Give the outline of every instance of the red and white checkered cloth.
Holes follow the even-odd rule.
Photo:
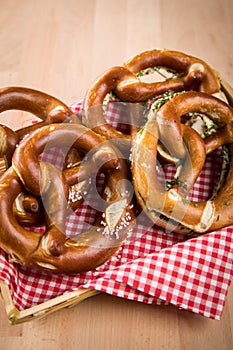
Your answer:
[[[20,311],[39,304],[65,293],[80,288],[91,288],[120,297],[150,304],[170,304],[216,320],[220,319],[228,291],[233,275],[233,226],[195,238],[188,239],[184,236],[171,233],[166,233],[161,229],[156,228],[144,214],[140,214],[133,232],[131,236],[117,253],[108,261],[100,267],[93,271],[72,276],[63,276],[30,269],[16,264],[9,263],[7,254],[0,250],[0,280],[8,284],[15,305]],[[216,160],[216,154],[208,156],[205,166],[194,187],[190,199],[198,201],[207,199],[210,195],[210,190],[220,166]],[[87,222],[92,223],[96,214],[91,205],[92,199],[87,198],[78,210],[78,216],[74,213],[67,218],[66,231],[68,237],[80,232]],[[115,118],[115,111],[113,106],[107,112],[110,120]],[[75,113],[79,113],[81,106],[81,102],[71,106]],[[174,174],[172,170],[168,168],[166,176],[171,179]]]

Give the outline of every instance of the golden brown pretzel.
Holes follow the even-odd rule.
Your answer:
[[[30,266],[38,266],[55,272],[68,273],[76,273],[91,270],[105,262],[121,246],[134,220],[134,212],[132,202],[132,191],[128,184],[129,170],[126,163],[116,149],[105,143],[103,138],[81,125],[75,124],[65,124],[61,125],[53,124],[39,129],[28,136],[18,145],[13,157],[13,166],[8,169],[0,179],[0,209],[1,213],[0,238],[0,244],[3,249],[12,255],[14,260]],[[52,165],[42,161],[38,163],[37,156],[45,146],[45,140],[50,143],[56,142],[58,144],[71,142],[70,146],[78,147],[84,152],[91,152],[93,160],[98,168],[105,173],[105,186],[102,200],[105,206],[96,223],[89,230],[69,239],[65,235],[65,220],[67,212],[67,185],[63,173]],[[20,226],[12,213],[12,206],[17,196],[24,191],[25,187],[34,195],[41,196],[46,212],[46,231],[44,235],[32,233]],[[28,155],[29,149],[34,156],[29,163],[23,161],[22,155]]]
[[[120,132],[107,123],[102,108],[98,108],[103,102],[106,96],[110,91],[114,91],[121,101],[137,103],[146,101],[169,90],[175,91],[190,90],[197,90],[212,94],[220,91],[219,79],[213,69],[203,61],[195,57],[190,56],[180,52],[164,50],[152,50],[141,53],[130,60],[124,66],[114,67],[105,72],[91,85],[86,94],[84,101],[84,113],[83,120],[85,124],[109,139],[116,139],[123,144],[123,149],[129,145],[131,139],[131,135]],[[172,69],[183,75],[183,76],[166,81],[149,83],[141,81],[137,75],[141,70],[161,66],[165,68]],[[133,125],[133,128],[138,127],[137,121],[129,120],[129,125]]]
[[[22,87],[15,87],[14,86],[10,87],[0,88],[0,113],[9,110],[20,110],[31,113],[43,121],[39,123],[27,126],[16,131],[17,136],[21,139],[27,134],[33,130],[37,129],[37,128],[47,124],[56,122],[73,121],[79,124],[79,120],[70,109],[69,107],[65,105],[62,101],[46,93],[34,89]]]
[[[132,157],[132,168],[135,191],[138,201],[145,210],[148,215],[154,222],[163,227],[167,227],[168,221],[174,231],[179,232],[187,233],[187,230],[191,230],[199,234],[212,231],[233,224],[233,203],[232,199],[233,195],[233,164],[231,159],[228,175],[224,185],[218,192],[215,197],[203,202],[196,202],[188,201],[182,192],[182,188],[186,187],[189,171],[196,167],[195,162],[199,162],[199,154],[195,158],[195,152],[190,155],[182,141],[183,131],[180,122],[180,117],[185,113],[197,111],[208,114],[208,116],[216,121],[221,129],[228,123],[232,127],[233,113],[232,108],[218,99],[207,94],[195,92],[187,92],[175,97],[158,110],[154,118],[149,119],[144,128],[139,131],[136,136],[133,144]],[[168,150],[182,161],[188,156],[194,159],[189,170],[187,167],[187,173],[178,184],[168,189],[161,185],[158,179],[158,175],[156,171],[157,151],[158,140],[163,142]],[[229,143],[230,156],[232,157],[232,147],[233,139],[228,135],[232,135],[232,130],[228,134],[223,143]],[[209,137],[204,140],[205,146],[205,151],[208,151]],[[186,146],[192,140],[188,137],[185,142]],[[219,141],[215,144],[219,145]]]

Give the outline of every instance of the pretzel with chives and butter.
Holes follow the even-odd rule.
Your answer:
[[[0,179],[0,208],[1,212],[0,225],[0,245],[7,252],[11,254],[13,260],[29,266],[35,266],[61,273],[77,273],[91,270],[102,264],[112,256],[123,243],[134,220],[134,211],[132,203],[132,191],[129,185],[130,176],[128,167],[118,150],[114,148],[99,135],[81,125],[75,124],[51,124],[35,131],[21,141],[14,153],[11,167],[7,170]],[[65,220],[67,213],[67,204],[68,188],[63,171],[57,169],[54,165],[38,160],[38,156],[46,146],[47,142],[51,144],[68,145],[79,148],[84,152],[91,152],[91,157],[96,164],[97,169],[105,174],[105,182],[102,200],[104,207],[103,212],[98,218],[95,224],[85,232],[70,238],[65,238]],[[17,196],[26,190],[34,195],[41,197],[46,211],[46,230],[43,235],[30,232],[19,225],[12,212],[12,206]]]
[[[165,50],[150,50],[141,53],[130,60],[122,66],[112,67],[97,78],[87,91],[84,101],[83,123],[108,139],[117,140],[117,145],[123,149],[129,147],[131,140],[131,136],[117,130],[107,123],[102,108],[97,108],[102,105],[106,96],[109,92],[114,91],[118,99],[121,101],[132,103],[141,103],[160,95],[167,91],[197,90],[211,94],[218,93],[220,90],[219,78],[214,70],[202,60],[180,52]],[[180,76],[165,81],[157,82],[143,82],[138,75],[142,70],[149,68],[159,67],[158,66],[178,72]],[[129,120],[128,124],[132,126],[133,132],[138,125],[138,120]]]
[[[233,151],[233,132],[232,128],[233,114],[233,110],[230,106],[218,99],[208,94],[197,92],[186,92],[175,97],[164,105],[147,121],[145,125],[137,134],[133,143],[132,154],[132,165],[133,179],[135,191],[138,201],[150,218],[161,227],[166,228],[169,223],[174,231],[186,233],[190,230],[199,234],[219,229],[233,224],[233,165],[232,161]],[[228,144],[231,159],[227,176],[224,184],[218,191],[214,197],[206,201],[198,202],[193,202],[188,200],[182,191],[189,179],[189,174],[203,158],[197,152],[192,154],[186,151],[192,146],[190,137],[183,141],[183,130],[188,126],[183,126],[180,122],[180,117],[186,113],[198,111],[206,114],[218,124],[220,130],[224,130],[225,137],[221,138],[221,145]],[[167,190],[159,181],[156,169],[158,140],[164,144],[167,150],[183,164],[180,174],[182,181],[181,180]],[[212,135],[203,140],[205,147],[205,154],[211,151],[216,147],[220,145],[218,141],[213,146]],[[185,159],[191,156],[190,168],[185,168],[186,176],[181,175],[185,167]]]

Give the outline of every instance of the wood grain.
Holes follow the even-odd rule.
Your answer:
[[[202,58],[218,70],[224,79],[233,86],[233,52],[232,48],[233,28],[233,0],[120,0],[116,1],[112,0],[0,0],[0,86],[14,85],[27,86],[45,91],[61,99],[68,104],[81,99],[90,83],[101,73],[114,65],[120,65],[134,55],[144,50],[154,48],[163,48],[179,50]],[[70,309],[65,309],[50,315],[44,319],[14,326],[9,326],[2,303],[0,303],[0,350],[20,349],[51,350],[60,349],[105,350],[110,349],[135,350],[165,349],[190,350],[196,349],[229,350],[233,348],[233,286],[231,286],[221,320],[215,321],[172,307],[157,307],[129,301],[103,294],[95,296]],[[8,113],[1,113],[0,121],[15,127],[29,122],[31,116],[20,113]]]

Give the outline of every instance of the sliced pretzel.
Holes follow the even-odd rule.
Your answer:
[[[210,119],[214,120],[221,130],[215,135],[215,139],[218,139],[218,135],[226,135],[223,137],[221,136],[221,140],[219,143],[217,140],[214,147],[212,143],[212,136],[205,138],[206,150],[208,153],[215,148],[222,144],[233,142],[231,137],[232,133],[231,129],[232,115],[232,109],[229,105],[215,97],[208,94],[190,91],[176,96],[162,106],[156,113],[156,118],[159,126],[160,136],[162,143],[166,142],[167,148],[173,156],[182,159],[185,155],[185,151],[182,138],[182,128],[180,120],[182,116],[188,113],[199,112],[206,114]]]
[[[148,68],[161,67],[170,69],[181,74],[181,76],[167,81],[151,83],[144,83],[141,88],[154,90],[153,95],[149,94],[146,99],[149,99],[156,95],[162,94],[169,90],[175,91],[190,90],[195,90],[211,94],[219,92],[220,88],[220,84],[218,75],[207,63],[200,59],[177,51],[165,50],[148,50],[137,55],[128,61],[124,66],[131,71],[136,74]],[[125,82],[122,87],[122,92],[118,91],[118,95],[122,93],[124,94],[124,85],[127,86],[127,82]],[[131,85],[129,81],[129,86]]]
[[[107,139],[118,140],[118,144],[122,144],[123,149],[129,145],[131,141],[131,136],[117,130],[107,123],[102,108],[98,107],[102,105],[106,96],[109,92],[114,91],[120,100],[125,102],[140,103],[148,100],[169,90],[175,91],[190,90],[197,90],[211,94],[219,92],[220,88],[219,78],[214,70],[203,61],[195,57],[190,56],[180,52],[164,50],[150,50],[142,53],[134,57],[123,66],[113,67],[105,72],[91,85],[86,94],[84,101],[84,112],[83,121],[86,125],[107,138]],[[182,77],[176,78],[166,81],[149,83],[141,81],[137,74],[142,70],[152,67],[161,66],[165,68],[172,69],[182,74]],[[139,126],[137,120],[129,120],[128,124],[134,128]]]
[[[60,126],[56,124],[44,127],[31,134],[20,143],[13,157],[13,166],[8,169],[0,179],[0,208],[1,212],[0,225],[0,243],[2,248],[13,256],[14,261],[30,266],[35,266],[61,273],[77,273],[91,270],[102,264],[107,260],[117,251],[124,241],[134,221],[134,212],[132,202],[132,190],[129,184],[129,168],[117,150],[105,143],[103,138],[83,126],[76,124],[67,124]],[[79,147],[83,151],[92,152],[92,158],[96,165],[105,175],[105,187],[102,199],[104,208],[97,221],[89,230],[71,238],[66,238],[65,231],[65,220],[67,213],[67,185],[63,172],[48,163],[38,161],[38,155],[45,146],[45,140],[50,143],[56,142],[57,144],[71,142],[72,147]],[[41,196],[46,212],[46,230],[44,235],[30,232],[19,225],[12,212],[12,206],[17,196],[24,191],[25,187],[31,193],[37,196]],[[28,155],[29,162],[23,161]]]
[[[232,125],[233,115],[233,111],[231,107],[216,98],[203,93],[193,92],[188,92],[178,96],[166,103],[157,113],[155,117],[150,119],[146,124],[144,128],[139,131],[136,136],[132,151],[132,168],[135,191],[138,200],[142,207],[150,218],[161,227],[166,228],[169,221],[174,232],[181,232],[186,233],[191,230],[199,234],[219,229],[233,224],[233,203],[232,199],[233,195],[233,169],[231,160],[228,174],[224,185],[218,192],[215,197],[203,202],[196,202],[188,201],[182,193],[177,185],[174,186],[167,190],[159,181],[156,169],[158,140],[162,141],[171,154],[179,158],[181,162],[185,160],[187,156],[191,157],[194,161],[190,163],[192,166],[186,169],[186,180],[183,176],[182,183],[185,183],[189,177],[189,173],[195,165],[195,162],[199,162],[199,154],[195,156],[195,152],[191,153],[187,152],[186,144],[192,140],[189,138],[185,139],[185,145],[182,140],[183,136],[180,121],[181,115],[188,112],[199,111],[206,113],[218,123],[219,127],[224,127],[225,123]],[[233,138],[227,137],[223,143],[229,143],[230,156],[232,157],[232,146]],[[208,137],[204,142],[208,145]],[[187,148],[192,147],[191,143]],[[208,146],[205,147],[208,152]]]

